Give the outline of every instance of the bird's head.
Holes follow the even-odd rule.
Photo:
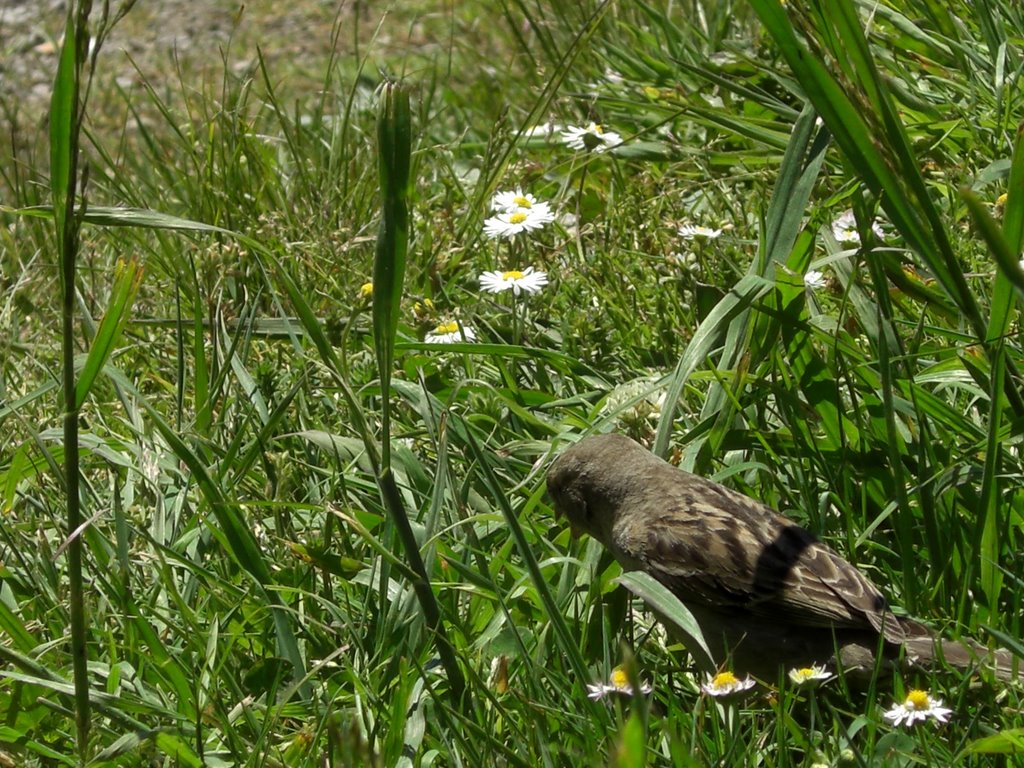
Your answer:
[[[566,450],[554,461],[547,475],[547,489],[554,503],[556,515],[564,515],[570,524],[574,534],[586,533],[607,545],[612,541],[612,530],[622,496],[623,476],[628,476],[629,461],[639,452],[649,458],[646,449],[627,437],[609,434],[587,437]]]

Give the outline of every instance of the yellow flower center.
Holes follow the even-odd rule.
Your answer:
[[[519,224],[523,222],[528,218],[526,213],[519,212],[511,214],[508,221],[512,224]]]
[[[797,673],[799,677],[804,679],[808,679],[812,677],[816,674],[816,670],[812,668],[801,668]]]
[[[372,296],[373,292],[373,285],[370,281],[362,285],[359,290],[359,296],[366,298]]]
[[[999,195],[996,201],[996,205],[1003,205],[1007,202],[1008,195],[1007,193],[1003,193]]]
[[[598,135],[602,135],[604,132],[603,127],[600,125],[595,123],[591,123],[591,130]]]
[[[520,271],[516,270],[510,270],[502,273],[503,280],[508,281],[515,281],[520,280],[524,277],[524,273]]]
[[[726,671],[718,674],[714,677],[711,683],[713,687],[718,688],[725,687],[737,684],[739,682],[735,675],[731,672]]]
[[[514,199],[514,203],[519,207],[528,209],[532,208],[532,204],[528,198],[524,196],[516,196]]]
[[[630,686],[628,676],[623,668],[617,666],[612,672],[609,679],[611,685],[620,690],[625,689]]]
[[[905,705],[908,709],[919,710],[926,710],[930,708],[930,697],[926,691],[918,690],[912,690],[906,697]]]
[[[460,329],[457,323],[453,321],[441,324],[435,328],[435,333],[440,334],[456,333]]]

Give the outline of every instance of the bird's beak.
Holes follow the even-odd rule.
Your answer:
[[[568,516],[563,514],[558,504],[556,502],[553,506],[555,519],[560,521],[564,517],[569,523],[570,531],[571,535],[574,540],[580,538],[583,532],[579,529],[569,520]]]
[[[567,515],[562,514],[557,505],[555,507],[555,515],[556,519],[560,519],[564,516],[566,520],[569,524],[570,532],[572,539],[577,540],[583,535],[584,531],[576,526],[574,524]]]

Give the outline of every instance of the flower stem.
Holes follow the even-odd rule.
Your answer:
[[[517,296],[514,295],[512,301],[512,332],[513,344],[518,347],[521,343],[521,333],[520,302]]]

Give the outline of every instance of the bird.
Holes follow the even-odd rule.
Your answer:
[[[1017,679],[1013,657],[1005,650],[992,651],[969,639],[943,641],[917,620],[893,613],[883,593],[862,572],[804,528],[764,504],[717,483],[675,467],[624,435],[604,434],[585,437],[561,453],[550,466],[545,482],[557,515],[566,517],[574,533],[586,533],[603,544],[626,571],[644,571],[671,591],[693,614],[713,659],[720,668],[766,680],[778,679],[781,669],[826,667],[863,682],[878,672],[949,667],[972,671],[985,663],[1003,680]]]

